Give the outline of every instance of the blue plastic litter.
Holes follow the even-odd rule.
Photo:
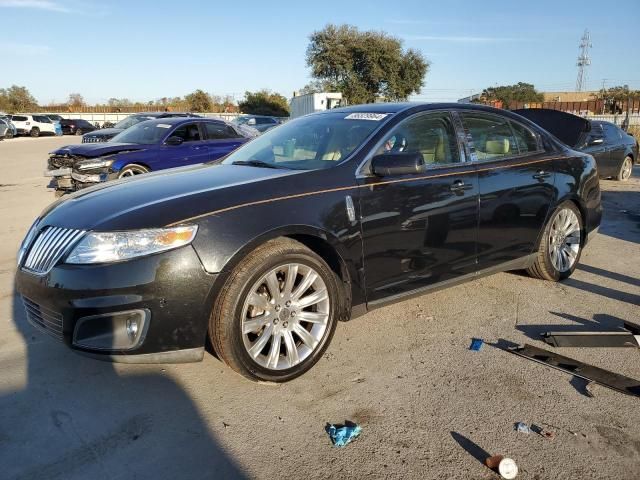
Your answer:
[[[475,351],[479,351],[484,343],[482,339],[474,338],[473,338],[469,349]]]
[[[533,430],[526,424],[522,422],[517,422],[515,425],[515,430],[522,433],[529,434],[533,432]]]
[[[325,428],[334,446],[340,447],[344,447],[360,435],[362,430],[360,426],[356,424],[338,425],[328,424]]]

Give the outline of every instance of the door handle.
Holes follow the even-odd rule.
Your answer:
[[[533,175],[532,176],[533,178],[539,180],[543,180],[551,176],[551,173],[543,170],[539,170]]]
[[[464,182],[461,180],[456,180],[451,184],[450,189],[452,192],[457,193],[462,193],[466,190],[472,189],[473,185],[472,184],[468,184]]]

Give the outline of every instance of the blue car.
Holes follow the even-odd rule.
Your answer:
[[[177,117],[149,120],[134,125],[115,136],[111,141],[104,143],[86,143],[67,146],[51,152],[45,176],[53,177],[52,187],[61,193],[73,191],[110,180],[133,176],[159,170],[212,161],[225,156],[258,134],[254,129],[239,126],[220,120],[200,118],[186,118]]]

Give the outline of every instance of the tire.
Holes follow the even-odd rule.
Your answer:
[[[584,242],[584,230],[582,216],[574,202],[566,201],[561,204],[554,210],[547,223],[541,236],[536,258],[532,266],[526,270],[531,277],[552,281],[559,281],[568,278],[574,271],[580,259]]]
[[[209,323],[209,338],[218,357],[235,371],[253,381],[284,382],[294,379],[309,370],[322,356],[331,341],[337,324],[339,299],[338,279],[323,259],[300,243],[289,238],[279,238],[265,243],[246,256],[231,272],[214,304]],[[314,301],[308,306],[299,306],[299,300]],[[278,291],[271,296],[272,288]],[[287,278],[293,278],[291,285]]]
[[[122,168],[122,169],[118,175],[119,179],[138,175],[147,173],[151,170],[141,165],[135,164],[129,164]]]
[[[76,129],[75,134],[75,135],[79,136],[83,135],[83,133],[82,129]]]
[[[627,181],[631,177],[633,168],[633,161],[630,156],[626,156],[621,165],[618,173],[615,178],[616,180],[621,181]]]
[[[6,136],[5,134],[5,139],[12,139],[14,136],[12,131],[7,131]]]
[[[30,132],[30,136],[33,138],[36,138],[40,136],[40,131],[38,127],[33,127]]]

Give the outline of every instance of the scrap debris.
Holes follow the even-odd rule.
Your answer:
[[[511,353],[565,372],[586,380],[632,396],[640,397],[640,381],[569,358],[550,351],[538,348],[528,344],[523,346],[509,347],[499,347]]]
[[[474,338],[473,338],[470,346],[469,349],[473,351],[479,351],[482,347],[483,343],[484,343],[482,339]]]
[[[343,447],[351,442],[360,435],[362,430],[360,426],[351,422],[344,422],[346,423],[343,425],[326,424],[325,430],[329,436],[334,446]]]
[[[631,347],[639,348],[640,344],[640,325],[628,321],[624,321],[623,328],[611,331],[598,330],[584,331],[575,331],[547,332],[542,335],[544,341],[549,344],[555,347]]]
[[[529,434],[534,433],[539,435],[547,439],[552,440],[555,436],[555,432],[551,430],[546,429],[537,425],[533,424],[530,426],[523,422],[518,422],[514,425],[514,429],[522,433]]]
[[[518,473],[518,468],[514,460],[510,458],[507,458],[501,455],[495,455],[486,459],[485,463],[491,470],[496,471],[500,474],[502,478],[509,480],[515,479]]]

